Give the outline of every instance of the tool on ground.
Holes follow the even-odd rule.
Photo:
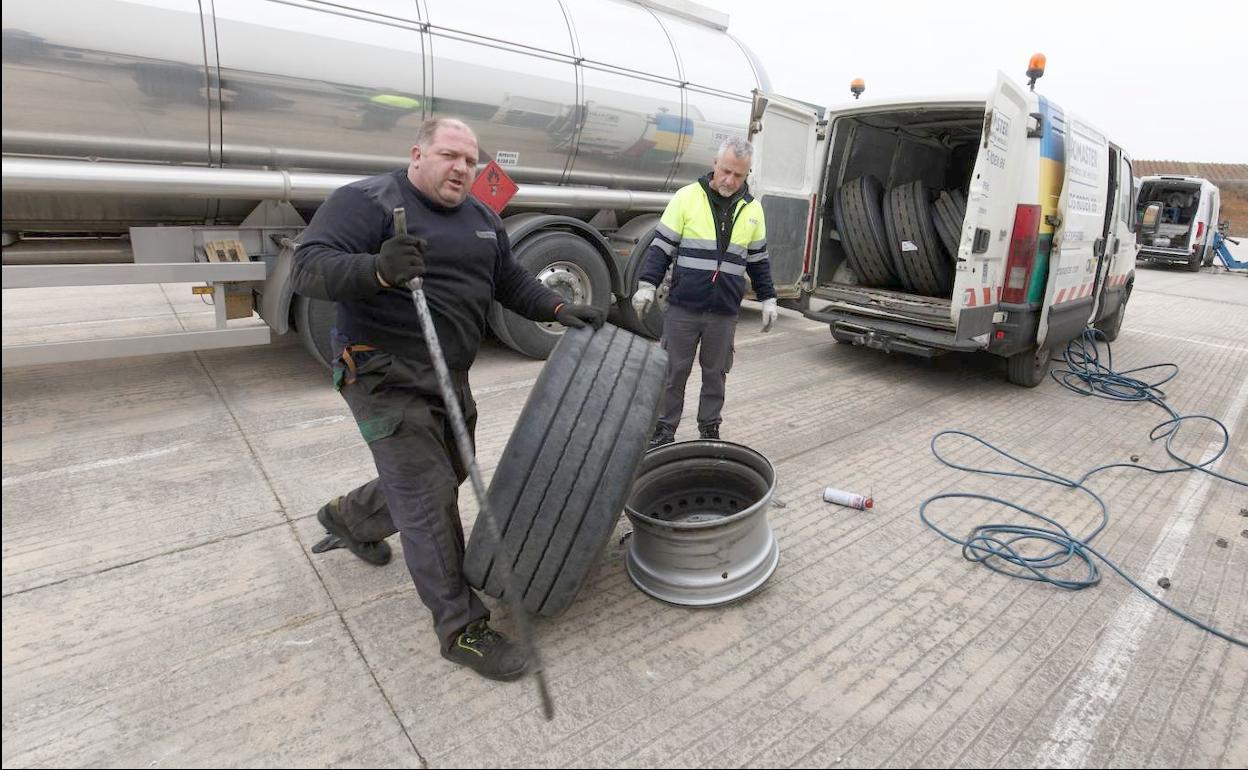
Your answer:
[[[436,374],[443,401],[452,426],[462,463],[467,468],[478,505],[478,522],[484,522],[492,538],[502,546],[503,541],[501,532],[488,506],[488,496],[482,480],[461,408],[453,389],[434,323],[423,290],[423,280],[419,276],[408,282],[407,287],[411,292],[422,330]],[[504,558],[505,578],[505,594],[516,623],[518,642],[528,650],[530,657],[530,670],[536,680],[544,716],[548,721],[554,717],[553,701],[549,692],[540,655],[535,643],[530,620],[522,602],[523,591],[515,577],[510,560]],[[405,208],[394,208],[394,233],[407,233]]]
[[[873,507],[873,498],[869,495],[865,496],[831,487],[826,487],[823,493],[823,499],[827,502],[836,504],[860,510],[865,510]]]

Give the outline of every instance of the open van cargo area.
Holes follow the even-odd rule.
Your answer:
[[[950,309],[954,270],[966,208],[967,193],[983,132],[985,107],[984,103],[935,108],[917,108],[848,116],[835,121],[824,195],[825,206],[815,296],[832,301],[834,305],[881,317],[900,316],[929,326],[952,328]]]
[[[1137,220],[1149,203],[1160,203],[1162,207],[1160,226],[1155,234],[1142,232],[1137,235],[1139,245],[1166,248],[1187,248],[1190,242],[1191,228],[1197,216],[1201,200],[1201,186],[1199,182],[1163,179],[1159,180],[1146,180],[1141,183],[1138,199]]]

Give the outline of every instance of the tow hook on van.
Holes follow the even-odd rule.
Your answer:
[[[868,328],[844,322],[831,323],[831,332],[834,339],[841,343],[867,347],[888,353],[899,352],[930,358],[937,356],[944,351],[908,339],[901,335]]]

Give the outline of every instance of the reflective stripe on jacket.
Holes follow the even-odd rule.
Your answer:
[[[747,274],[759,301],[775,297],[767,251],[765,222],[761,204],[743,187],[734,204],[727,247],[721,250],[717,236],[717,220],[715,207],[710,200],[709,175],[678,190],[665,209],[646,257],[639,279],[656,286],[661,283],[669,265],[674,261],[667,302],[692,311],[737,314],[745,291]]]

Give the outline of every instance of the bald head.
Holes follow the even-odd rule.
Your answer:
[[[450,118],[434,118],[424,122],[417,133],[416,144],[412,147],[408,178],[417,189],[442,206],[453,207],[460,205],[469,193],[479,156],[478,140],[471,128],[461,121]]]

